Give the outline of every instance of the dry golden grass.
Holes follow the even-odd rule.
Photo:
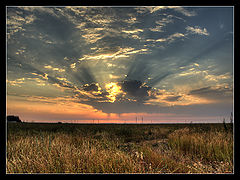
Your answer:
[[[112,147],[110,147],[109,143],[101,142],[94,141],[89,138],[82,138],[81,142],[73,143],[71,137],[64,134],[58,134],[53,140],[49,141],[51,135],[44,137],[42,141],[36,137],[28,137],[20,139],[12,144],[13,143],[8,142],[7,172],[38,173],[40,172],[45,173],[95,173],[112,172],[116,173],[123,172],[139,172],[135,161],[128,154],[121,151],[116,148],[111,144]]]
[[[189,128],[183,128],[185,129],[181,129],[177,130],[169,135],[169,144],[171,148],[176,150],[178,153],[191,155],[207,161],[222,161],[232,163],[233,159],[233,137],[231,132],[216,131],[202,132],[191,132]]]
[[[210,130],[200,132],[195,128],[178,126],[144,125],[114,125],[110,126],[98,125],[55,125],[48,124],[43,125],[25,124],[18,125],[10,124],[8,128],[7,149],[7,173],[233,173],[233,152],[232,145],[233,147],[232,131],[224,132],[221,127]]]

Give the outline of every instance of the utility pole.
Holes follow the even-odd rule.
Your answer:
[[[231,111],[230,119],[230,123],[233,124],[233,113]]]
[[[143,123],[143,116],[142,118],[142,125]]]
[[[136,118],[136,125],[137,123],[137,116]]]

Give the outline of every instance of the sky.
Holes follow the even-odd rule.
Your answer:
[[[222,122],[224,118],[228,119],[233,109],[233,7],[143,6],[117,7],[60,7],[14,7],[8,6],[6,16],[7,76],[6,82],[7,90],[7,115],[17,115],[25,122],[74,122],[127,123],[151,123],[202,122]]]

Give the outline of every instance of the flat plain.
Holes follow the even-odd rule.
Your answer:
[[[85,124],[51,123],[7,123],[6,172],[11,173],[88,173],[120,174],[124,173],[129,174],[140,174],[144,173],[159,174],[192,173],[196,174],[221,173],[233,173],[233,128],[232,124],[193,124]]]

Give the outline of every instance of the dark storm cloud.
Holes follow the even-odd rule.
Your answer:
[[[151,87],[144,85],[143,84],[141,81],[135,80],[126,80],[120,83],[120,84],[122,88],[123,91],[127,93],[127,95],[129,95],[138,99],[139,100],[143,100],[150,95],[148,95],[148,91],[152,90],[151,89]]]

